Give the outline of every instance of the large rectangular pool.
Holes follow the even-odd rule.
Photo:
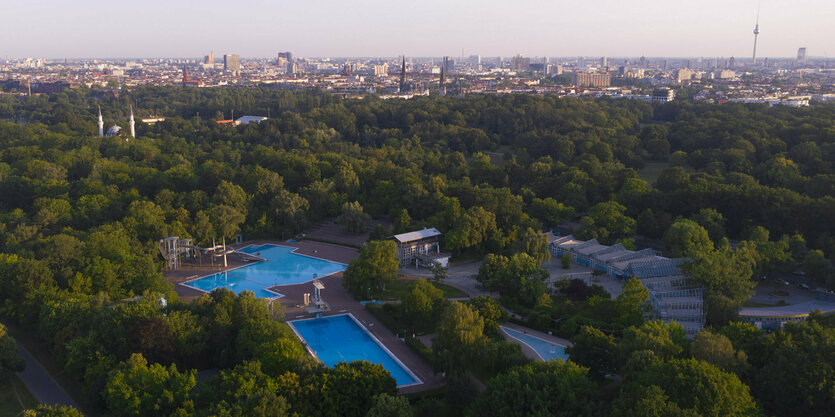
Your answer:
[[[381,365],[388,371],[396,381],[398,388],[422,383],[420,379],[415,375],[372,335],[350,314],[343,314],[320,318],[296,320],[289,323],[296,333],[306,343],[313,354],[326,365],[331,367],[340,362],[346,362],[362,360]]]
[[[510,337],[532,348],[543,361],[558,359],[568,360],[568,356],[565,352],[565,347],[561,345],[533,336],[529,334],[517,331],[503,326],[501,326],[501,330],[505,332]]]
[[[345,270],[347,265],[295,253],[296,248],[276,245],[267,244],[241,248],[237,251],[257,256],[265,260],[227,271],[217,273],[188,282],[184,285],[208,292],[221,287],[227,288],[238,294],[246,290],[252,291],[258,298],[274,298],[280,295],[266,289],[274,286],[300,284],[313,280],[314,273],[320,278]]]

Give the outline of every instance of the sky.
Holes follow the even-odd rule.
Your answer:
[[[585,56],[752,57],[753,31],[759,6],[760,32],[757,49],[758,57],[794,57],[798,47],[806,46],[810,56],[835,56],[835,0],[631,0],[477,0],[133,0],[1,0],[0,5],[0,59],[32,57],[69,58],[200,57],[213,51],[216,56],[234,52],[244,57],[274,57],[278,51],[291,51],[297,57],[394,56],[458,56],[476,54],[483,56]]]

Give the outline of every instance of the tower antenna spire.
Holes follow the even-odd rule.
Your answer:
[[[759,34],[758,22],[760,10],[760,6],[758,4],[758,8],[756,21],[755,28],[753,32],[754,36],[754,44],[752,61],[754,66],[756,65],[756,50],[758,34]]]

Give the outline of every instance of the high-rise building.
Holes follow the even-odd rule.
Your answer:
[[[292,63],[292,53],[290,52],[279,52],[277,58],[277,66],[284,66],[288,63]]]
[[[522,72],[530,71],[530,58],[526,58],[521,55],[516,55],[511,60],[511,71]]]
[[[608,67],[608,63],[606,55],[601,58],[601,66],[602,68],[606,68]]]
[[[130,115],[129,124],[130,134],[132,138],[136,138],[135,131],[135,123],[134,116],[132,108],[132,104],[130,107]]]
[[[405,92],[406,79],[405,78],[406,71],[405,54],[402,58],[401,72],[400,77],[399,88],[399,92],[401,93]]]
[[[578,87],[588,86],[595,87],[606,87],[610,86],[610,74],[608,73],[574,72],[573,77],[574,85]]]
[[[104,137],[104,124],[100,108],[100,105],[98,108],[98,125],[99,133],[100,137]]]
[[[447,74],[454,73],[455,71],[455,61],[451,59],[447,56],[443,57],[443,68],[445,73]]]
[[[209,65],[214,65],[214,59],[213,52],[209,52],[211,53],[205,56],[204,57],[204,64]]]
[[[801,47],[798,49],[797,56],[797,61],[803,63],[807,62],[806,61],[807,53],[807,48],[805,47]]]
[[[240,60],[240,56],[236,54],[228,55],[224,54],[224,71],[231,72],[233,76],[239,76],[241,67]]]

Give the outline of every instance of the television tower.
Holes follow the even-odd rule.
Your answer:
[[[133,111],[132,108],[132,104],[130,107],[130,116],[129,123],[130,133],[132,138],[135,138],[135,123]]]
[[[98,106],[98,125],[99,133],[100,137],[104,137],[104,124],[100,108],[100,106]]]
[[[757,17],[756,21],[755,28],[753,32],[754,36],[753,60],[753,65],[756,65],[756,53],[757,39],[759,32],[758,26],[759,8],[758,9]]]

